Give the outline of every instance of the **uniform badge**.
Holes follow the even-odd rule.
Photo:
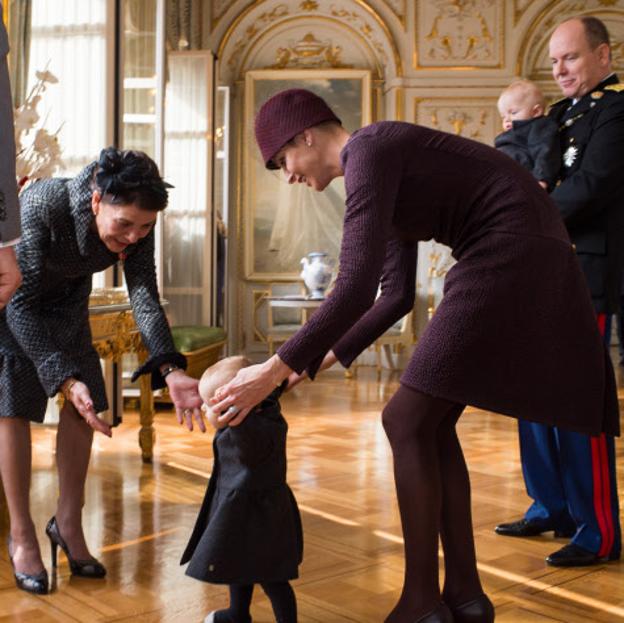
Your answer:
[[[596,100],[602,98],[604,94],[602,91],[595,91],[594,93],[593,91],[590,95],[591,98]]]
[[[563,155],[563,161],[565,166],[569,168],[573,165],[578,155],[579,151],[578,147],[574,145],[570,145],[566,150]]]

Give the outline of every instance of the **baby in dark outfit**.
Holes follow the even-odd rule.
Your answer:
[[[300,517],[295,499],[286,482],[286,446],[287,424],[280,411],[279,397],[283,390],[285,382],[251,412],[239,426],[228,426],[219,422],[218,415],[207,406],[206,411],[209,420],[217,430],[213,443],[214,464],[207,491],[194,529],[181,561],[181,565],[190,560],[186,573],[190,576],[206,582],[230,585],[230,608],[207,614],[205,623],[249,623],[251,619],[249,611],[254,585],[259,582],[269,598],[278,623],[297,623],[296,597],[288,581],[298,577],[298,566],[302,559],[303,541]],[[230,381],[242,367],[250,364],[244,357],[229,357],[208,368],[200,380],[199,391],[206,405],[216,389]]]
[[[529,80],[515,80],[501,94],[498,100],[498,109],[501,116],[504,132],[495,137],[495,147],[510,156],[530,171],[544,189],[552,191],[558,178],[561,162],[558,126],[554,120],[544,115],[545,109],[545,99],[537,85]]]

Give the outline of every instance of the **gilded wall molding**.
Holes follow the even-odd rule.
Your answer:
[[[400,22],[404,29],[406,25],[407,5],[407,0],[384,0],[384,4],[388,7],[397,18]]]
[[[437,0],[433,2],[418,2],[416,9],[415,19],[414,70],[428,69],[442,70],[503,68],[504,64],[504,48],[503,44],[505,4],[494,0]]]
[[[327,39],[314,30],[313,23],[329,20],[342,29],[347,38],[362,40],[371,51],[369,55],[374,57],[381,77],[387,72],[392,76],[402,76],[402,64],[396,43],[383,18],[363,0],[302,0],[297,4],[276,0],[268,0],[254,3],[239,13],[226,30],[218,45],[218,56],[221,60],[221,79],[227,83],[232,83],[241,78],[245,71],[258,67],[245,64],[261,39],[266,39],[266,33],[271,31],[273,36],[288,20],[289,28],[310,22],[309,31],[320,41]],[[281,32],[281,41],[277,42],[274,64],[289,63],[293,56],[292,52],[288,55],[289,43]],[[338,62],[343,66],[358,64],[349,58],[336,58],[336,46],[342,46],[342,41],[335,40],[330,42],[334,50],[329,52],[328,67]],[[281,57],[277,59],[277,46],[282,48]],[[299,63],[303,62],[300,55]]]
[[[513,0],[513,25],[515,26],[522,18],[530,6],[535,4],[534,0]]]
[[[225,14],[229,8],[235,4],[237,0],[209,0],[208,4],[210,12],[210,19],[211,29],[214,31],[217,27],[221,19]]]

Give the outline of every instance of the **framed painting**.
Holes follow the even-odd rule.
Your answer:
[[[326,70],[256,70],[247,72],[245,86],[245,104],[243,200],[244,209],[243,222],[245,249],[245,278],[255,281],[291,281],[299,277],[301,258],[312,252],[324,252],[337,261],[341,241],[345,194],[343,178],[336,179],[322,192],[315,191],[302,184],[288,185],[281,171],[270,171],[265,168],[255,141],[253,125],[257,111],[268,98],[280,91],[293,88],[305,88],[321,96],[334,111],[347,131],[352,132],[371,122],[372,95],[370,70],[330,69]]]

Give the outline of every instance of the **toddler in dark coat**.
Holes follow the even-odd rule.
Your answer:
[[[229,357],[208,368],[201,378],[199,388],[209,421],[218,429],[213,442],[214,466],[205,497],[192,535],[181,560],[181,565],[190,560],[186,574],[202,581],[230,585],[230,608],[209,613],[204,623],[247,623],[251,621],[249,609],[254,585],[259,582],[269,598],[278,623],[297,623],[296,599],[288,580],[298,577],[298,566],[302,559],[303,541],[300,517],[295,499],[286,482],[286,444],[287,424],[280,411],[279,398],[286,383],[277,388],[238,426],[223,424],[207,405],[215,390],[232,379],[241,368],[250,364],[244,357]]]
[[[558,178],[561,164],[558,124],[552,119],[544,115],[545,109],[545,98],[535,83],[523,79],[512,82],[501,94],[498,100],[498,109],[501,116],[504,132],[495,137],[495,147],[508,155],[531,172],[543,188],[549,191],[553,189]]]

